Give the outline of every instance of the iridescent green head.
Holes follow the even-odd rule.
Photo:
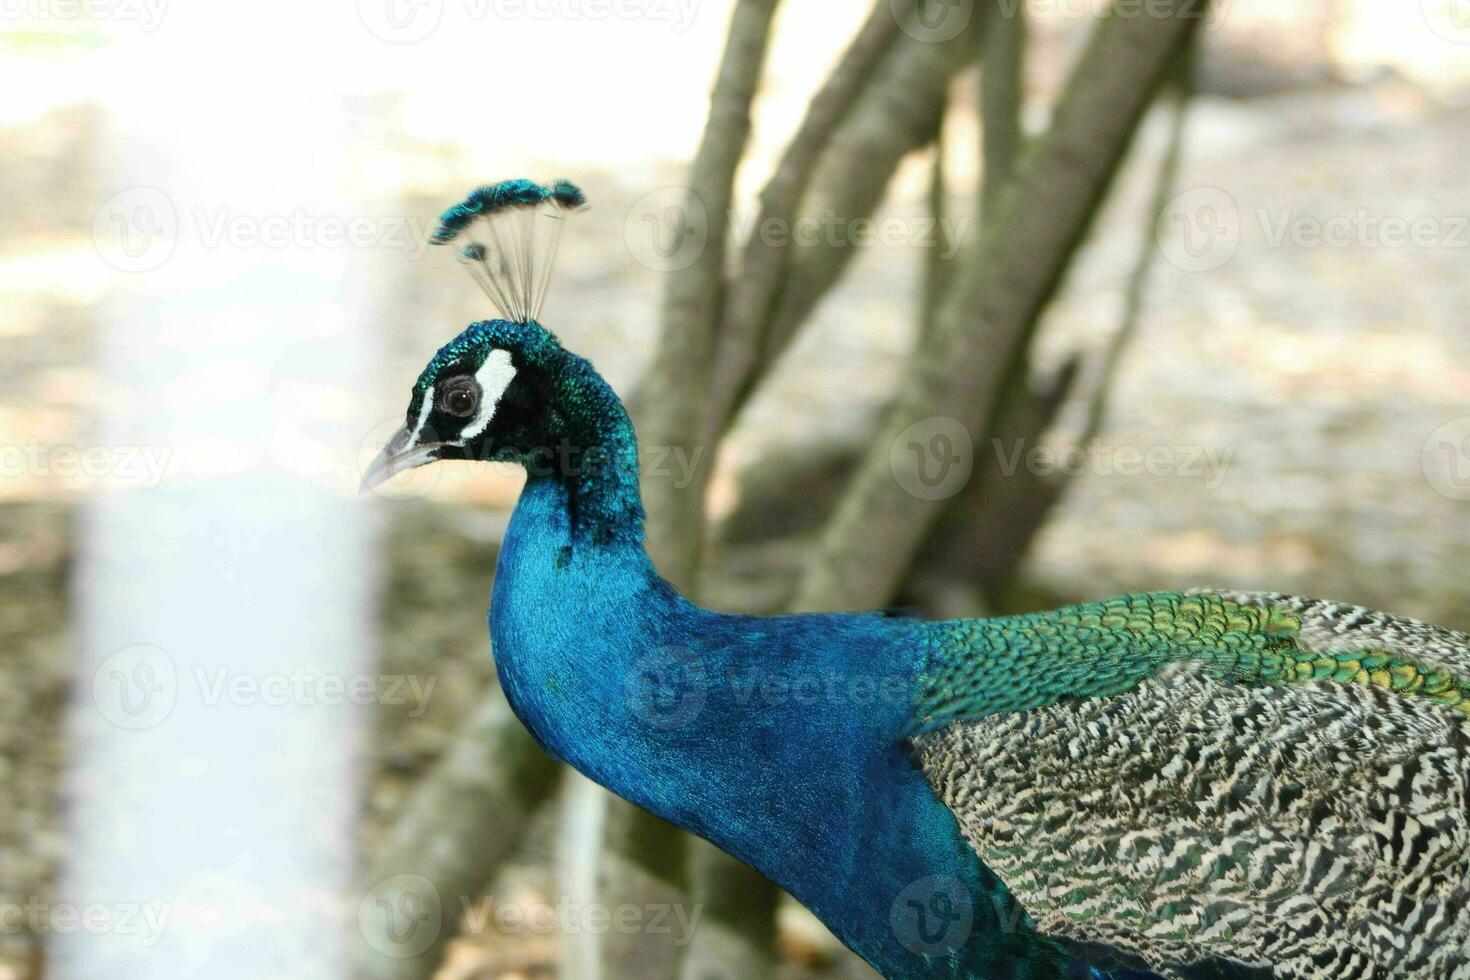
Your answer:
[[[564,474],[574,467],[586,474],[590,457],[620,456],[632,439],[621,405],[587,362],[565,351],[554,336],[534,320],[547,284],[561,225],[566,213],[586,205],[580,190],[564,180],[547,187],[516,179],[480,188],[445,213],[431,241],[437,245],[468,239],[458,254],[503,314],[502,318],[473,323],[436,353],[413,386],[403,425],[362,477],[366,490],[409,468],[444,459],[503,460]]]

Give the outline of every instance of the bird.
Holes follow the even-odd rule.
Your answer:
[[[499,682],[514,712],[543,748],[619,796],[713,843],[782,887],[887,978],[1270,977],[1294,979],[1470,976],[1470,636],[1351,605],[1275,593],[1208,589],[1130,594],[1022,615],[934,622],[880,611],[759,616],[712,611],[686,599],[660,575],[645,551],[636,435],[622,402],[604,379],[536,320],[564,219],[587,204],[575,184],[518,179],[482,186],[444,213],[433,242],[468,241],[458,251],[501,315],[471,324],[436,352],[413,385],[403,426],[363,474],[364,488],[435,460],[512,460],[528,473],[505,534],[491,591],[488,625]]]

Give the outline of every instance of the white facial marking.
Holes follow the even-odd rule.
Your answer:
[[[478,414],[460,433],[458,443],[462,445],[484,432],[492,420],[496,406],[512,382],[516,374],[509,351],[494,348],[474,375],[482,391]]]
[[[422,400],[416,421],[408,439],[407,446],[413,447],[418,445],[421,434],[434,403],[434,389],[431,385],[426,391]]]

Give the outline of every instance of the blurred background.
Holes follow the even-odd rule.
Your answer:
[[[484,621],[496,553],[521,477],[506,467],[441,463],[359,497],[358,473],[400,421],[416,374],[441,343],[493,310],[449,254],[423,243],[438,213],[475,185],[512,176],[573,179],[593,206],[569,224],[542,320],[608,377],[665,463],[645,480],[653,553],[667,575],[711,606],[759,611],[903,604],[933,615],[1000,614],[1130,590],[1216,585],[1317,594],[1470,629],[1470,4],[1462,0],[1221,0],[1176,30],[1170,1],[1041,0],[764,0],[359,0],[355,3],[214,5],[167,0],[0,0],[0,900],[0,976],[872,977],[812,919],[746,871],[600,794],[541,757],[499,699]]]

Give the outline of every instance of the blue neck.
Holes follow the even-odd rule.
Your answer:
[[[635,465],[630,479],[576,482],[560,475],[530,477],[501,550],[489,622],[499,676],[512,707],[545,748],[617,794],[717,844],[785,887],[887,977],[968,976],[1028,978],[1066,976],[1065,956],[1032,932],[1001,885],[976,860],[949,813],[908,758],[903,734],[910,723],[921,671],[922,624],[870,615],[751,617],[714,613],[687,602],[659,577],[643,551]],[[605,439],[636,459],[630,428]],[[636,524],[614,529],[599,523],[611,515],[637,513]]]

